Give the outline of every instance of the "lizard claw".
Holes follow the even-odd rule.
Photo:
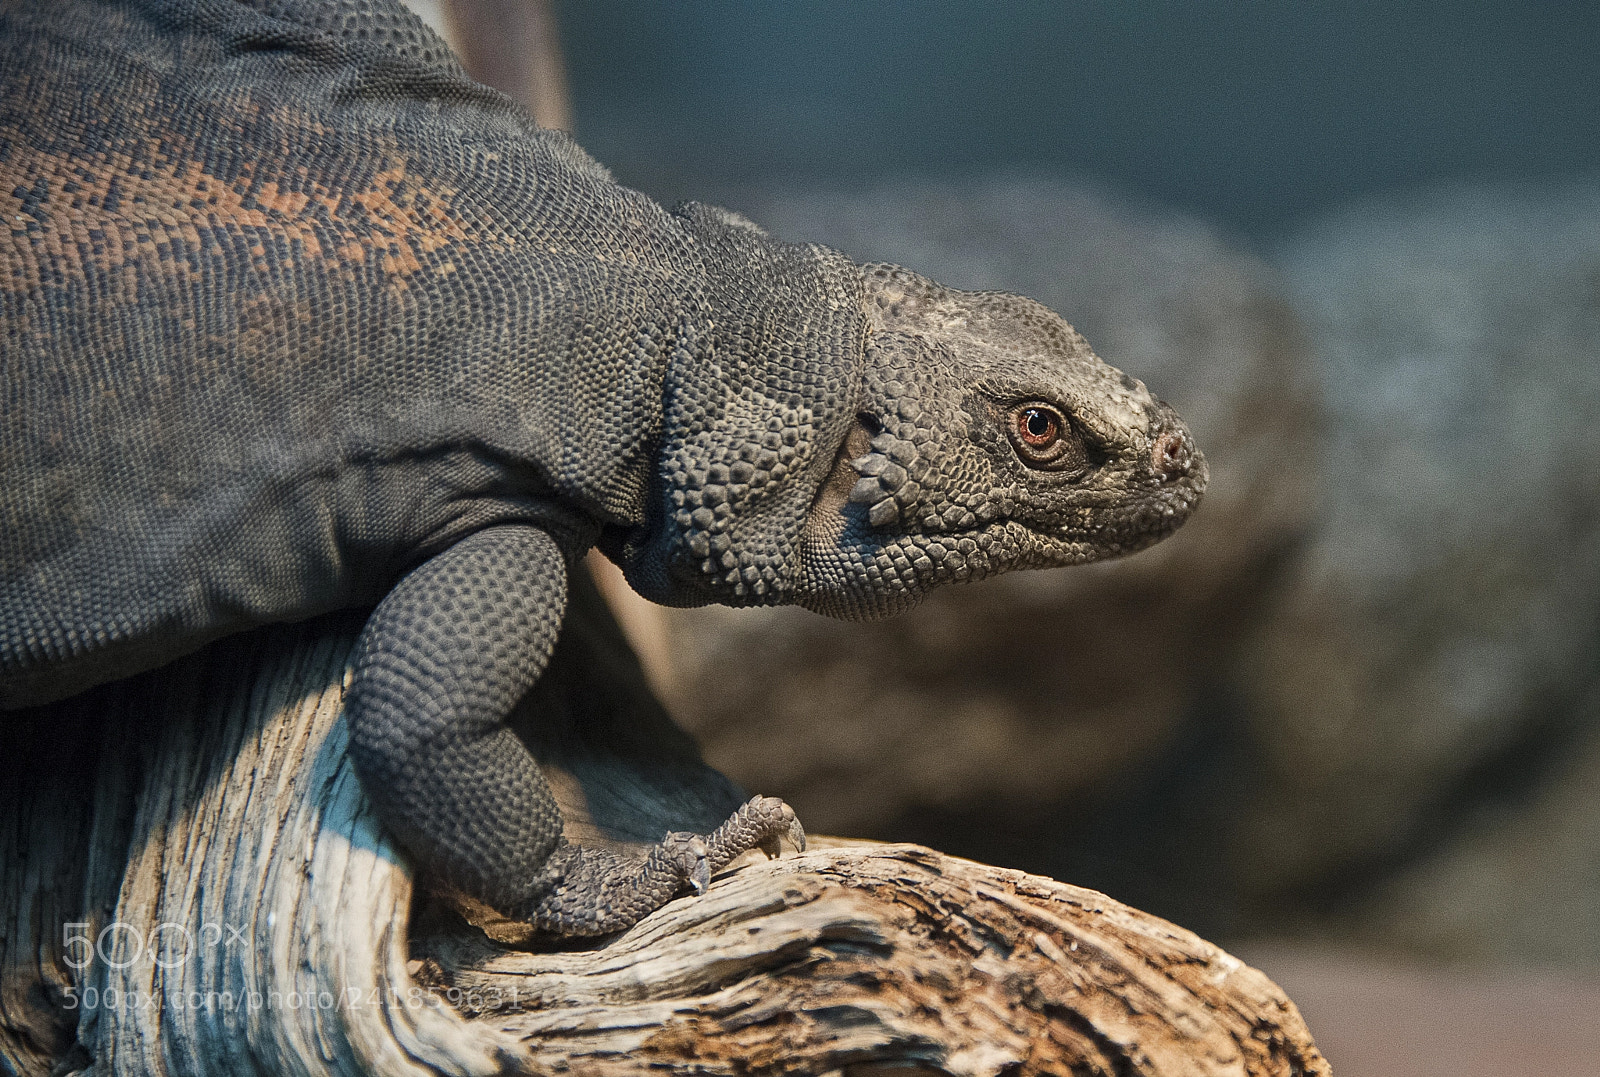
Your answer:
[[[797,817],[792,820],[788,837],[796,852],[805,852],[807,848],[807,838],[803,827]]]

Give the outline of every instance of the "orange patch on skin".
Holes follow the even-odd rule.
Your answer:
[[[274,253],[280,268],[332,258],[330,270],[349,272],[376,256],[380,270],[398,281],[424,271],[427,256],[452,244],[488,240],[451,212],[456,190],[428,185],[409,173],[397,155],[361,189],[338,189],[313,180],[304,166],[295,167],[299,182],[289,187],[259,175],[257,161],[245,162],[229,183],[203,170],[204,155],[183,150],[137,161],[124,152],[77,157],[28,151],[20,132],[0,123],[0,142],[10,142],[14,150],[0,167],[0,290],[33,292],[50,281],[82,279],[91,266],[108,277],[116,301],[131,302],[136,298],[140,266],[160,265],[163,273],[197,276],[189,259],[202,250],[203,231],[238,242],[248,236],[252,269],[271,273]],[[175,145],[170,132],[146,132],[148,146]],[[510,237],[495,235],[486,246],[509,246]],[[241,157],[253,148],[240,146]]]
[[[387,235],[392,241],[380,264],[387,274],[405,277],[422,270],[420,258],[455,243],[466,241],[468,236],[460,221],[448,213],[448,205],[456,193],[449,189],[424,187],[407,174],[402,162],[376,175],[371,186],[348,193],[349,199],[366,210],[375,232]]]

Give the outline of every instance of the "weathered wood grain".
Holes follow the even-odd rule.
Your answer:
[[[1295,1007],[1264,976],[1190,933],[1089,891],[908,846],[836,845],[724,872],[704,896],[680,898],[624,935],[588,949],[509,951],[432,899],[421,903],[411,932],[412,882],[404,860],[378,828],[345,758],[340,706],[356,622],[345,617],[230,639],[174,666],[52,708],[11,714],[0,736],[0,929],[0,1063],[15,1073],[400,1075],[567,1071],[614,1075],[674,1068],[709,1074],[869,1072],[979,1074],[1327,1074]]]

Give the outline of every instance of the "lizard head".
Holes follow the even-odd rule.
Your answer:
[[[1009,294],[953,291],[896,266],[864,268],[867,328],[863,375],[854,420],[810,506],[800,544],[793,600],[816,611],[854,619],[902,610],[942,583],[977,579],[1010,569],[1061,566],[1120,556],[1144,548],[1171,533],[1192,513],[1207,483],[1207,466],[1181,419],[1138,381],[1101,361],[1071,325],[1037,302]]]
[[[800,309],[825,316],[790,338],[769,310],[733,319],[729,340],[710,350],[685,349],[669,380],[667,436],[658,465],[657,510],[647,525],[603,534],[600,542],[643,596],[668,605],[791,603],[842,618],[867,619],[910,607],[936,586],[1016,569],[1068,565],[1119,556],[1146,547],[1176,529],[1194,509],[1207,483],[1207,467],[1180,418],[1137,381],[1102,362],[1069,324],[1037,302],[1009,294],[956,291],[894,266],[856,266],[827,249],[766,246],[760,233],[745,225],[718,234],[802,264],[825,266],[821,289]],[[734,294],[762,297],[762,290],[741,285]]]

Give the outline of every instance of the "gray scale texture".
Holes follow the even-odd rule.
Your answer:
[[[533,758],[504,721],[537,680],[559,637],[571,565],[596,543],[645,597],[673,605],[789,603],[857,619],[905,609],[937,584],[1126,554],[1165,536],[1189,515],[1205,487],[1207,467],[1180,420],[1136,381],[1107,366],[1054,312],[1014,295],[956,292],[896,266],[861,266],[824,247],[778,242],[739,216],[692,203],[671,211],[620,185],[561,133],[540,130],[509,100],[468,80],[442,43],[398,3],[375,0],[23,1],[0,8],[0,404],[0,707],[35,707],[161,664],[226,634],[345,608],[372,609],[347,707],[356,764],[381,813],[422,866],[503,909],[557,931],[602,932],[626,925],[733,854],[801,834],[791,814],[758,798],[705,840],[677,833],[632,859],[562,843],[562,817]],[[1045,402],[1077,467],[1047,469],[1023,460],[1015,423],[1028,403]]]

